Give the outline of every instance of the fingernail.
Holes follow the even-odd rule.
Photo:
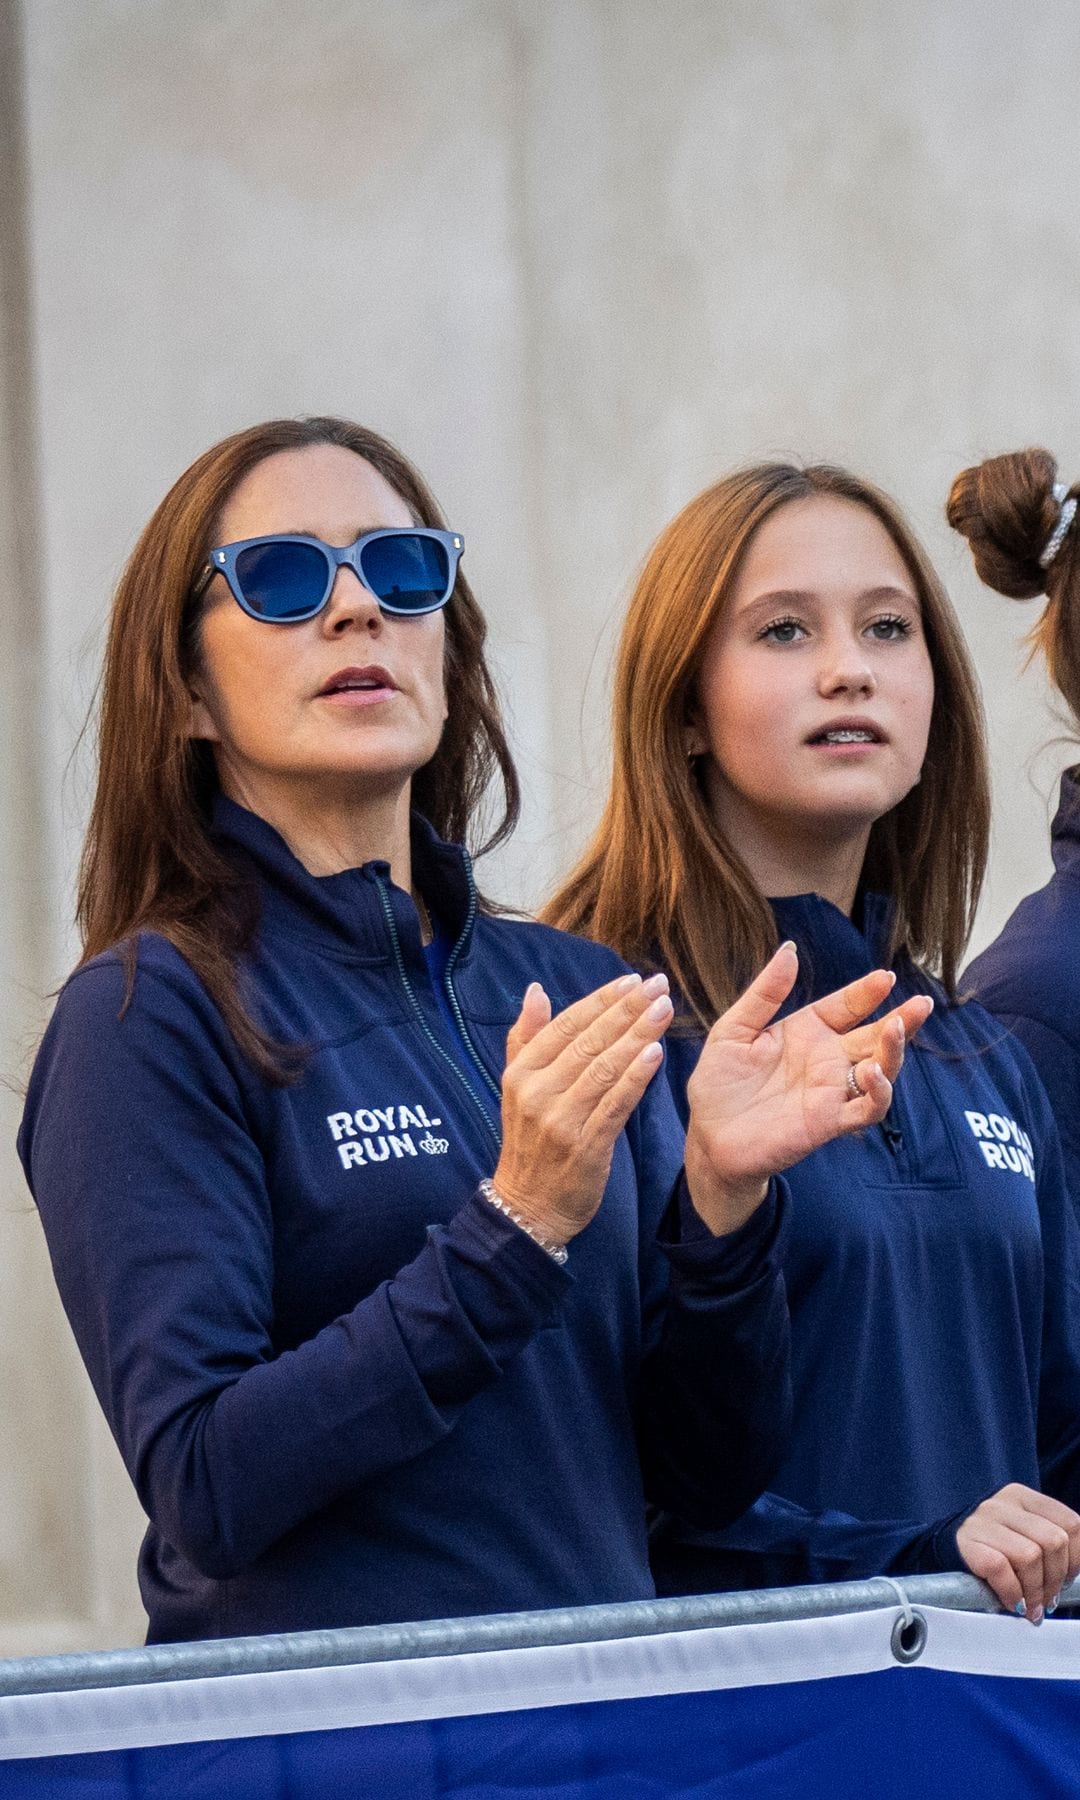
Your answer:
[[[1042,1623],[1045,1615],[1043,1606],[1039,1606],[1034,1609],[1031,1615],[1031,1621],[1033,1625],[1037,1626]]]
[[[534,981],[529,984],[526,990],[524,998],[528,999],[531,996],[535,994],[543,994],[544,990],[539,982]]]
[[[636,973],[632,973],[621,978],[616,985],[615,992],[621,994],[629,991],[642,983],[642,977]]]
[[[779,947],[780,951],[789,951],[798,958],[798,949],[795,941],[789,939],[781,943]]]
[[[1015,1605],[1013,1609],[1015,1615],[1019,1617],[1026,1617],[1026,1603],[1024,1599],[1020,1599]]]
[[[897,978],[895,971],[889,971],[890,981],[890,990],[895,986]]]
[[[646,1046],[640,1053],[640,1060],[647,1065],[657,1064],[662,1060],[663,1050],[660,1042],[654,1042]]]
[[[1059,1604],[1061,1596],[1059,1591],[1050,1602],[1047,1608],[1047,1616],[1052,1615],[1056,1610]]]
[[[650,996],[667,993],[669,986],[668,978],[664,973],[658,973],[647,979],[643,985],[643,991],[645,995]]]
[[[672,1010],[672,1004],[667,995],[662,995],[651,1003],[646,1012],[646,1016],[649,1020],[657,1022],[669,1016]]]

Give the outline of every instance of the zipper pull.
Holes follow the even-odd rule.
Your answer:
[[[903,1147],[903,1135],[899,1128],[889,1123],[887,1119],[881,1122],[880,1129],[890,1150],[894,1156],[898,1155]]]

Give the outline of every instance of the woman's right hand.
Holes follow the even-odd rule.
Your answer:
[[[1007,1611],[1020,1613],[1037,1625],[1055,1604],[1064,1585],[1080,1572],[1080,1515],[1062,1503],[1022,1484],[1011,1483],[980,1504],[957,1530],[957,1544],[969,1570],[988,1584]]]
[[[506,1064],[502,1079],[502,1150],[492,1183],[499,1196],[546,1242],[565,1244],[587,1225],[599,1207],[607,1182],[615,1142],[663,1059],[659,1040],[673,1017],[666,976],[659,974],[646,980],[630,973],[605,985],[552,1017],[550,1002],[541,986],[533,982],[525,994],[520,1015],[508,1035]]]

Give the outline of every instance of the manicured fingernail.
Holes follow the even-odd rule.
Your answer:
[[[650,1021],[658,1022],[670,1016],[672,1009],[672,1003],[667,995],[660,995],[647,1009],[646,1016]]]
[[[615,992],[622,994],[642,984],[642,977],[636,973],[631,973],[621,978],[616,984]]]
[[[1061,1595],[1059,1591],[1050,1602],[1047,1608],[1047,1616],[1052,1615],[1056,1610],[1060,1602]]]
[[[538,981],[534,981],[529,984],[525,994],[526,999],[535,994],[544,995],[544,989]]]
[[[1024,1599],[1020,1599],[1015,1605],[1013,1609],[1015,1615],[1019,1617],[1026,1617],[1026,1603]]]
[[[667,993],[669,986],[668,978],[664,973],[657,973],[644,982],[643,987],[644,994],[650,996]]]
[[[663,1050],[660,1042],[654,1042],[646,1046],[640,1053],[640,1060],[646,1065],[650,1066],[659,1064],[663,1056]]]
[[[779,945],[779,951],[789,951],[798,958],[798,949],[794,940],[786,940]]]
[[[1037,1626],[1042,1623],[1045,1615],[1043,1607],[1039,1606],[1034,1609],[1031,1615],[1031,1621],[1033,1625]]]

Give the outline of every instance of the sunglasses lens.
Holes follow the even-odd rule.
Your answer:
[[[270,542],[251,546],[240,552],[236,559],[236,580],[252,612],[267,620],[285,622],[312,616],[319,608],[327,589],[327,557],[313,545]]]
[[[387,610],[404,613],[432,610],[446,599],[450,585],[450,563],[446,549],[439,541],[408,532],[375,539],[362,547],[360,560],[364,583]]]

